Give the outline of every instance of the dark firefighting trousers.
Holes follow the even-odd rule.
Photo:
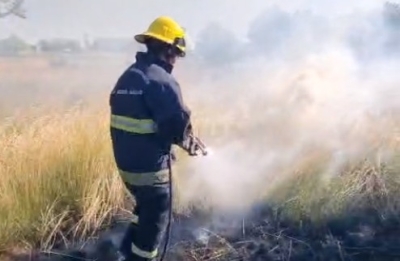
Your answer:
[[[125,256],[127,261],[154,261],[158,255],[159,247],[164,235],[168,221],[170,194],[169,185],[149,186],[133,186],[125,183],[125,185],[136,201],[136,205],[133,211],[133,218],[122,241],[121,251]]]

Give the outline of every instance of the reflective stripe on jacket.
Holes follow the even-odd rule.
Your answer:
[[[110,122],[110,126],[113,128],[121,130],[128,132],[139,134],[145,134],[156,133],[156,126],[155,122],[151,119],[138,119],[126,117],[125,116],[115,115],[112,114],[111,117]]]
[[[187,136],[187,130],[191,127],[190,120],[190,112],[183,102],[179,85],[171,74],[173,66],[156,59],[148,53],[137,52],[136,62],[121,75],[110,95],[110,130],[115,160],[122,177],[133,185],[150,185],[154,183],[161,183],[169,181],[165,177],[165,172],[168,168],[168,162],[171,157],[171,145],[181,143]]]

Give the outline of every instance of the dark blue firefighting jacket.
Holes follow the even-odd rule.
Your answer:
[[[153,185],[168,182],[168,170],[172,152],[172,145],[181,143],[186,137],[191,128],[189,109],[183,103],[180,86],[171,74],[173,67],[148,53],[138,52],[136,56],[136,62],[123,72],[110,95],[110,106],[111,110],[110,129],[115,161],[123,180],[133,185]]]

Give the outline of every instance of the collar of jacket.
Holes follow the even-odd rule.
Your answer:
[[[145,63],[149,65],[151,64],[155,64],[161,67],[165,70],[166,70],[170,75],[173,69],[173,65],[170,64],[157,58],[151,54],[146,52],[137,52],[136,55],[136,61],[140,63]]]

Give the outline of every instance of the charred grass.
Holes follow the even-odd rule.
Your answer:
[[[172,238],[168,260],[198,261],[203,260],[254,260],[322,260],[400,260],[399,238],[400,150],[400,138],[394,131],[400,125],[398,120],[390,123],[391,129],[384,128],[384,140],[368,129],[348,137],[347,143],[354,137],[368,134],[366,150],[355,158],[328,173],[329,161],[333,156],[321,146],[313,146],[304,152],[304,157],[292,162],[284,169],[278,169],[274,176],[280,177],[277,182],[261,181],[260,187],[265,187],[261,198],[245,208],[230,213],[200,202],[189,203],[181,198],[181,192],[185,191],[187,176],[191,175],[186,158],[182,154],[174,173],[176,202]],[[52,254],[47,257],[42,253],[52,250],[74,247],[74,243],[97,239],[100,233],[121,218],[129,216],[129,209],[134,201],[129,197],[116,173],[109,139],[107,101],[86,102],[71,109],[68,101],[98,93],[99,89],[84,89],[86,84],[112,84],[115,77],[96,77],[100,74],[98,69],[93,71],[94,78],[80,73],[80,69],[71,69],[73,77],[65,77],[66,71],[62,69],[51,70],[39,82],[36,73],[22,79],[19,65],[15,65],[12,76],[2,75],[2,89],[9,92],[7,97],[21,97],[17,99],[2,99],[0,131],[0,253],[3,260],[75,260],[68,257]],[[264,153],[272,146],[279,146],[286,142],[290,148],[291,138],[296,132],[281,133],[282,127],[298,124],[278,117],[267,123],[263,115],[256,120],[260,123],[251,130],[241,122],[249,119],[250,112],[264,109],[253,102],[249,109],[243,101],[239,102],[241,109],[234,111],[225,110],[224,103],[194,107],[196,125],[201,135],[214,144],[226,144],[235,139],[248,142],[248,153]],[[13,106],[23,104],[34,99],[39,104],[47,103],[48,107],[34,107],[28,106],[17,113]],[[264,135],[272,138],[265,146],[259,146]],[[49,93],[51,98],[63,96],[66,100],[50,102]],[[72,95],[67,87],[71,87],[75,91]],[[282,134],[283,140],[273,138]],[[278,102],[279,108],[286,105]],[[47,97],[45,103],[42,96]]]
[[[391,145],[393,155],[389,161],[381,162],[379,150],[362,160],[345,166],[334,176],[322,178],[321,168],[309,166],[317,166],[318,156],[307,163],[307,168],[297,169],[280,184],[268,189],[263,198],[241,213],[224,213],[212,208],[205,209],[197,206],[178,206],[176,210],[169,260],[398,260],[400,254],[399,243],[399,163],[397,143]],[[119,217],[127,215],[131,201],[116,174],[109,142],[107,112],[96,109],[77,108],[64,111],[53,111],[44,116],[40,113],[16,117],[3,121],[0,134],[1,146],[0,172],[2,179],[0,186],[0,248],[3,254],[10,253],[15,249],[36,249],[47,250],[62,247],[94,237]],[[182,187],[180,177],[185,169],[178,165],[176,177],[177,198]]]

